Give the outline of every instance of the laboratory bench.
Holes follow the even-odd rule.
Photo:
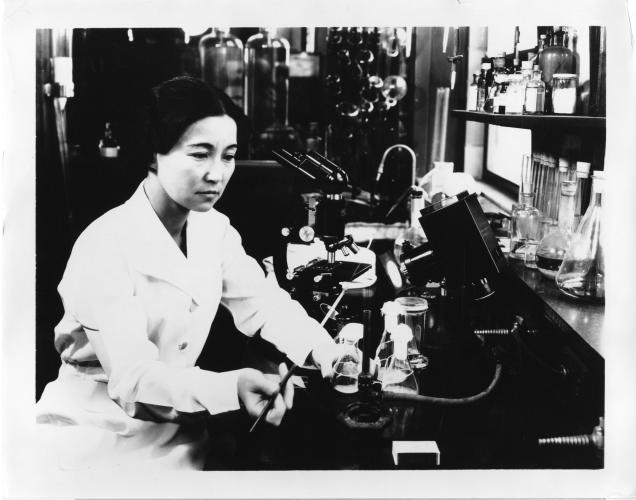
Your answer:
[[[524,316],[526,328],[519,332],[494,336],[475,336],[450,348],[432,343],[420,349],[429,359],[428,367],[416,372],[420,394],[442,398],[467,397],[484,391],[492,382],[497,364],[501,364],[501,374],[492,391],[485,397],[470,404],[444,404],[380,398],[377,402],[392,418],[380,429],[350,427],[345,422],[346,406],[359,399],[359,395],[338,393],[316,372],[300,371],[307,388],[296,388],[293,408],[286,414],[280,428],[260,423],[252,434],[248,432],[252,422],[243,412],[216,415],[209,422],[212,439],[206,468],[210,470],[314,470],[483,469],[595,469],[603,468],[603,452],[595,447],[560,447],[538,446],[539,438],[590,434],[604,413],[604,366],[600,339],[603,317],[603,306],[578,303],[564,296],[537,271],[512,262],[507,277],[507,290],[474,310],[474,328],[508,328],[516,315]],[[378,279],[371,298],[358,291],[348,292],[351,308],[367,307],[376,310],[390,295],[383,280],[382,269],[378,267]],[[257,338],[247,341],[247,363],[263,370],[269,362],[272,372],[278,359],[271,346]],[[434,454],[403,455],[397,465],[392,454],[394,442],[411,441],[434,443],[439,451],[439,463]],[[428,288],[429,314],[426,327],[443,336],[445,326],[440,314],[441,300]],[[373,352],[381,334],[382,318],[375,312],[369,351]],[[377,241],[375,249],[378,254],[392,245],[390,241]]]

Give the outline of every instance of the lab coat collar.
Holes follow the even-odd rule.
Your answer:
[[[209,298],[213,283],[211,274],[214,270],[210,264],[210,256],[215,250],[213,225],[205,223],[210,219],[209,214],[191,212],[188,217],[186,235],[188,257],[186,257],[172,238],[154,210],[144,191],[144,180],[125,205],[129,216],[131,230],[130,243],[132,254],[132,263],[136,270],[168,282],[186,292],[199,306]]]

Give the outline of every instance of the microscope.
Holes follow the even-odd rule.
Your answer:
[[[279,285],[288,291],[293,299],[298,301],[307,310],[308,314],[318,320],[323,318],[328,308],[338,297],[342,291],[341,283],[353,281],[369,270],[372,266],[366,263],[341,260],[336,259],[338,251],[345,257],[360,251],[350,235],[344,235],[345,217],[345,207],[342,194],[351,188],[347,172],[323,156],[315,152],[301,153],[280,149],[272,152],[275,159],[283,166],[289,167],[309,179],[322,193],[318,196],[308,197],[306,205],[307,215],[305,221],[282,228],[280,244],[274,258],[274,269]],[[293,268],[289,265],[288,248],[290,244],[309,246],[319,241],[323,242],[327,258],[317,257]]]

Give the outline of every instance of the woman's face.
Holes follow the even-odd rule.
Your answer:
[[[202,212],[209,211],[220,197],[235,168],[234,160],[237,149],[237,129],[234,120],[227,115],[207,117],[191,124],[184,132],[178,141],[166,155],[157,154],[157,174],[160,184],[169,197],[179,205],[187,209]]]

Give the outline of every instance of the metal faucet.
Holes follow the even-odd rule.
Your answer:
[[[416,185],[416,154],[412,148],[404,144],[399,143],[391,146],[384,151],[382,158],[377,171],[376,178],[376,182],[378,182],[384,170],[384,164],[386,159],[388,155],[393,149],[402,148],[406,150],[410,153],[412,160],[412,166],[411,185]]]

